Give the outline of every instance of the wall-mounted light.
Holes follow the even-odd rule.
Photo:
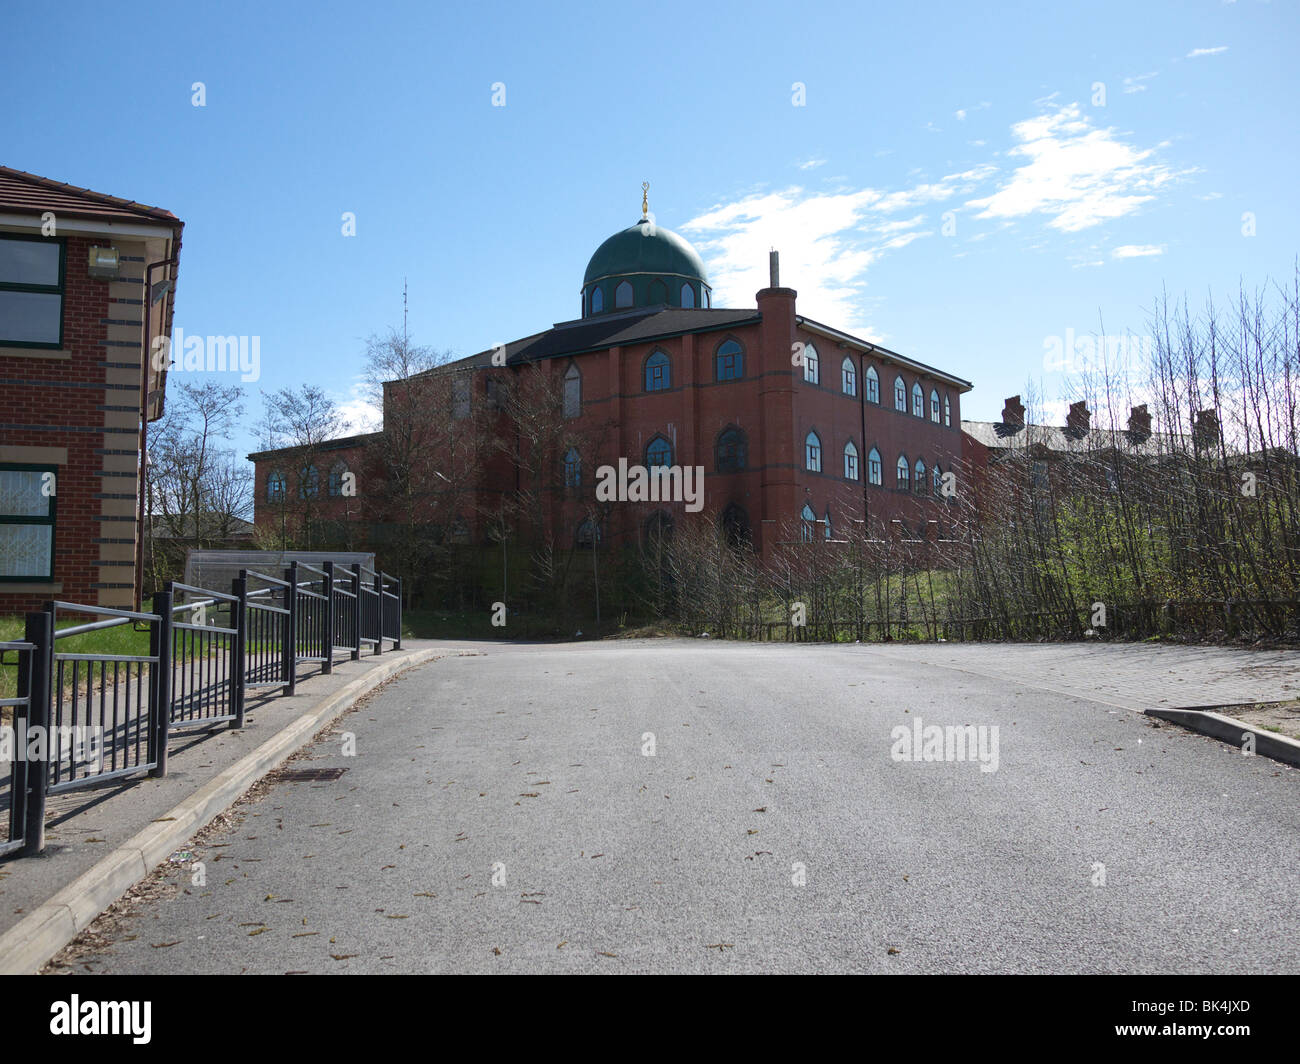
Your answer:
[[[89,276],[96,279],[113,280],[118,278],[120,271],[120,261],[118,249],[111,247],[92,246],[89,251]]]

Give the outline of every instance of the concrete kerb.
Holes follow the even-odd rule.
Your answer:
[[[448,653],[443,649],[435,648],[407,652],[388,660],[346,684],[212,780],[97,863],[0,936],[0,974],[34,974],[100,914],[220,813],[231,806],[253,783],[277,767],[362,696],[399,673]]]
[[[1154,708],[1145,710],[1146,715],[1178,724],[1186,728],[1240,747],[1245,736],[1252,733],[1255,738],[1255,753],[1300,768],[1300,742],[1285,736],[1266,731],[1214,711],[1228,707],[1220,706],[1202,707]]]

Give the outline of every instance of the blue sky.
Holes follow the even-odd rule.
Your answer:
[[[584,264],[601,240],[639,217],[641,180],[649,180],[654,217],[697,244],[709,269],[717,305],[752,306],[771,245],[782,251],[782,282],[800,291],[800,311],[972,380],[964,416],[996,419],[1005,397],[1038,380],[1048,400],[1069,391],[1067,374],[1043,370],[1049,338],[1106,329],[1144,334],[1147,313],[1162,287],[1200,299],[1290,277],[1297,251],[1296,150],[1300,17],[1294,3],[1255,0],[1057,4],[423,4],[372,4],[26,5],[5,14],[0,49],[0,163],[173,210],[186,222],[176,320],[185,333],[260,336],[262,380],[249,386],[249,425],[261,411],[258,390],[319,382],[363,419],[356,392],[367,335],[401,323],[403,279],[410,287],[410,331],[418,341],[464,355],[577,316]],[[356,236],[342,236],[344,211],[356,214]],[[194,82],[205,84],[205,107],[192,106]],[[505,106],[492,106],[495,83],[505,86]]]

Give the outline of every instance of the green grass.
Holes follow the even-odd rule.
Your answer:
[[[69,637],[56,642],[58,652],[115,655],[147,655],[149,651],[149,632],[136,630],[129,622],[115,627]],[[16,697],[17,691],[17,676],[16,653],[10,652],[5,655],[5,662],[0,668],[0,698]],[[23,641],[25,623],[21,617],[0,617],[0,641]],[[90,616],[78,616],[61,619],[55,624],[58,629],[72,627],[96,619]]]

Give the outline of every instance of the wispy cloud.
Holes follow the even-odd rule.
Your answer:
[[[979,218],[1016,218],[1038,213],[1051,216],[1050,227],[1072,233],[1132,213],[1154,197],[1155,191],[1178,175],[1154,158],[1156,149],[1139,149],[1125,142],[1113,129],[1095,127],[1076,102],[1015,124],[1011,131],[1019,143],[1008,151],[1011,157],[1027,160],[1005,179],[996,193],[983,198],[970,200],[967,205],[980,209]]]
[[[1147,91],[1148,86],[1144,83],[1158,76],[1158,72],[1150,72],[1143,74],[1124,78],[1124,85],[1123,92],[1127,94],[1132,94]]]
[[[1219,46],[1210,48],[1196,48],[1189,52],[1185,58],[1194,58],[1220,54],[1228,50],[1228,46]]]
[[[752,195],[716,207],[682,225],[708,263],[717,306],[751,306],[754,293],[767,285],[768,250],[775,247],[781,254],[782,282],[800,290],[800,306],[810,315],[852,329],[868,329],[861,301],[868,270],[881,256],[933,233],[925,228],[926,215],[916,210],[968,193],[994,171],[992,167],[981,167],[892,192],[873,188],[833,192],[815,192],[799,187]],[[893,217],[911,211],[906,218]]]
[[[1165,249],[1164,245],[1122,245],[1114,248],[1111,253],[1112,257],[1119,259],[1158,256],[1163,254]]]
[[[815,169],[824,165],[828,160],[820,158],[811,158],[797,164],[799,169],[805,171]]]

